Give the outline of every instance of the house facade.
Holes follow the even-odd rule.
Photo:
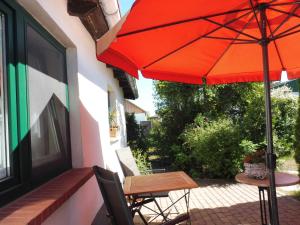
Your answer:
[[[123,73],[96,60],[95,40],[120,19],[120,14],[117,0],[102,1],[60,0],[1,0],[0,5],[0,198],[1,210],[5,211],[5,207],[48,182],[75,168],[82,168],[97,165],[118,172],[122,180],[121,168],[115,153],[116,149],[126,146],[126,128],[124,102],[125,98],[133,99],[137,97],[137,93],[134,81]],[[41,223],[51,225],[67,224],[78,225],[91,224],[103,203],[95,177],[91,177],[85,182],[53,212],[43,218]],[[116,137],[110,137],[110,126],[109,115],[114,109],[118,131]],[[5,215],[0,218],[0,224],[9,217]],[[87,8],[81,7],[84,2],[88,3]]]

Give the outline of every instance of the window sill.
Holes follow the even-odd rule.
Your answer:
[[[72,169],[64,173],[41,186],[29,193],[1,208],[0,209],[0,218],[1,224],[25,225],[39,225],[45,220],[66,201],[82,186],[93,176],[93,172],[91,168],[81,168],[79,169]]]

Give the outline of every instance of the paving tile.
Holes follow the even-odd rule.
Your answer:
[[[200,187],[191,191],[190,202],[190,211],[191,223],[194,225],[260,225],[260,215],[258,191],[257,187],[242,184],[230,183],[232,184],[211,185]],[[300,202],[280,192],[278,192],[279,217],[282,225],[300,225]],[[185,201],[181,199],[176,206],[180,213],[186,213]],[[167,197],[159,201],[162,208],[165,208],[171,204],[170,200]],[[183,194],[183,191],[174,191],[170,193],[174,201]],[[147,218],[151,218],[151,211],[142,207],[142,212]],[[176,210],[172,207],[170,217],[174,217],[177,215]],[[158,218],[151,224],[154,225],[159,224],[162,218]],[[156,206],[149,204],[150,208],[158,209]]]

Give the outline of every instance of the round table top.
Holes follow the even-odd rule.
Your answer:
[[[278,187],[289,186],[299,184],[300,181],[299,176],[281,172],[275,172],[275,179],[276,187]],[[260,187],[268,187],[270,186],[268,178],[262,180],[251,178],[250,178],[244,173],[238,173],[235,178],[237,182]]]

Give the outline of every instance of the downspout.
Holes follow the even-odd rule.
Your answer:
[[[121,18],[121,16],[119,4],[118,0],[99,0],[99,3],[101,7],[107,22],[109,26],[109,28],[113,27]]]

